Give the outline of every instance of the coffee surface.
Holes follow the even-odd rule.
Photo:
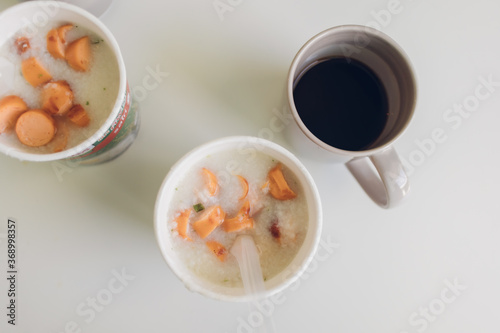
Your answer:
[[[343,150],[356,151],[369,149],[371,144],[380,136],[387,121],[388,113],[387,95],[384,86],[378,77],[371,69],[361,62],[351,59],[338,57],[320,61],[306,69],[297,79],[293,93],[295,105],[299,115],[307,128],[319,139],[329,145]]]

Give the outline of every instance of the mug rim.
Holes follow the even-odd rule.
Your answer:
[[[299,50],[294,57],[289,69],[287,77],[287,102],[295,121],[299,128],[306,136],[310,140],[318,146],[330,152],[349,157],[360,157],[369,156],[386,149],[394,143],[407,129],[414,115],[417,101],[417,83],[414,68],[408,56],[398,43],[381,31],[368,26],[358,25],[340,25],[324,30],[310,38]],[[332,146],[321,140],[309,130],[302,120],[296,108],[293,95],[294,75],[297,71],[300,58],[319,40],[335,33],[347,30],[351,30],[352,32],[367,33],[381,39],[386,42],[395,49],[408,68],[412,86],[412,92],[413,96],[408,114],[407,119],[397,134],[393,136],[390,140],[376,147],[364,150],[355,151],[342,149]]]
[[[44,5],[48,6],[52,4],[58,7],[78,15],[91,22],[100,30],[94,32],[106,38],[114,55],[117,62],[119,77],[119,85],[118,90],[114,104],[103,124],[89,137],[75,146],[60,152],[41,154],[26,152],[13,147],[10,147],[0,142],[0,152],[8,156],[16,158],[22,161],[26,161],[43,162],[60,160],[71,157],[84,152],[103,136],[113,123],[119,112],[125,96],[127,92],[126,69],[119,45],[114,36],[104,23],[91,13],[77,6],[67,3],[59,1],[28,1],[11,6],[0,13],[0,21],[7,15],[18,15],[17,11],[33,8],[40,8]]]

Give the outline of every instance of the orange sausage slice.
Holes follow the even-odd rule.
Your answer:
[[[73,104],[74,95],[69,85],[66,81],[62,80],[47,83],[43,88],[42,95],[42,108],[51,114],[56,115],[64,115],[69,111]]]
[[[223,245],[215,241],[207,241],[206,244],[209,249],[214,253],[221,262],[225,261],[228,252],[227,250]]]
[[[16,124],[16,133],[21,143],[33,147],[37,147],[42,146],[50,142],[53,138],[56,132],[56,124],[53,118],[48,114],[42,110],[35,109],[27,111],[20,116]]]
[[[67,116],[69,120],[75,124],[80,127],[84,127],[88,126],[90,122],[90,118],[84,108],[79,104],[77,104],[70,109],[66,116]]]
[[[50,143],[53,148],[53,152],[55,153],[60,152],[66,149],[68,141],[69,135],[68,120],[62,117],[57,117],[56,119],[55,117],[57,131],[54,137]]]
[[[247,229],[253,228],[254,224],[254,219],[249,217],[250,208],[250,204],[248,200],[247,200],[240,209],[237,215],[233,218],[225,220],[222,226],[223,230],[227,232],[237,232],[242,230]]]
[[[214,196],[218,193],[219,187],[218,182],[216,177],[212,172],[205,168],[204,169],[203,167],[202,172],[205,177],[206,185],[208,190],[209,196]]]
[[[54,58],[59,59],[64,59],[65,57],[65,51],[64,44],[61,40],[60,36],[57,29],[53,29],[48,32],[46,39],[47,43],[47,49],[48,51]]]
[[[20,115],[24,112],[28,110],[26,103],[18,96],[11,95],[5,97],[0,100],[0,134],[14,128],[16,122]]]
[[[287,200],[295,198],[297,195],[290,188],[284,177],[282,170],[282,166],[279,162],[278,165],[269,171],[268,175],[269,183],[269,191],[274,198],[280,200]]]
[[[226,214],[218,204],[207,209],[206,209],[199,219],[192,224],[193,228],[202,239],[206,238],[209,234],[213,232],[224,220]]]
[[[20,37],[16,39],[15,44],[18,54],[22,54],[28,50],[30,49],[30,45],[29,40],[27,37]]]
[[[59,37],[62,43],[65,44],[66,42],[66,33],[74,27],[72,24],[66,24],[61,26],[57,29],[57,30]]]
[[[90,40],[88,36],[86,36],[76,40],[69,44],[66,50],[66,59],[68,63],[74,70],[79,71],[87,71],[90,66],[91,57]]]
[[[245,199],[247,195],[249,190],[249,186],[247,180],[243,177],[241,175],[237,175],[237,176],[239,179],[243,189],[243,193],[242,194],[239,198],[239,200],[241,200]]]
[[[176,221],[177,225],[176,229],[180,237],[181,237],[187,240],[191,241],[191,238],[187,235],[189,220],[189,218],[191,214],[191,209],[186,209],[178,214],[176,218],[175,219],[175,223]]]
[[[45,83],[51,80],[53,78],[50,74],[36,58],[32,57],[23,61],[21,67],[24,78],[33,86],[36,87]]]

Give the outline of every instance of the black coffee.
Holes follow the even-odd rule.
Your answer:
[[[367,149],[381,135],[387,120],[388,108],[387,95],[383,85],[375,73],[363,63],[355,60],[338,57],[318,62],[304,71],[295,83],[293,94],[296,108],[302,120],[308,129],[318,138],[329,145],[343,150],[358,151]]]

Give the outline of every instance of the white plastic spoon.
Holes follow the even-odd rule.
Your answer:
[[[251,302],[257,302],[262,296],[265,291],[264,281],[258,251],[254,241],[252,237],[248,235],[239,235],[230,250],[230,253],[235,256],[238,262],[245,291],[250,297]],[[264,321],[261,327],[257,327],[254,331],[263,333],[270,332],[276,332],[272,318],[263,315]]]

